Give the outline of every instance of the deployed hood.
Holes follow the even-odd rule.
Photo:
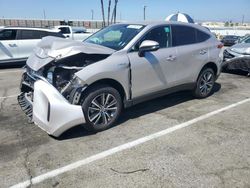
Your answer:
[[[234,45],[229,49],[232,51],[237,53],[246,55],[250,55],[250,44],[248,43],[240,43],[235,45]]]
[[[52,61],[57,61],[63,58],[82,53],[85,54],[98,54],[109,55],[115,52],[115,50],[99,45],[88,43],[86,43],[75,41],[68,39],[64,39],[56,37],[52,37],[50,36],[42,39],[41,41],[34,50],[34,53],[29,57],[27,61],[27,65],[34,70],[38,70]]]

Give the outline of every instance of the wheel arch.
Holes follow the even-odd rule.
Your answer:
[[[200,72],[201,74],[202,70],[204,70],[206,68],[210,68],[214,71],[215,75],[215,77],[218,73],[218,68],[216,64],[217,63],[211,62],[209,62],[205,64],[202,68]]]
[[[119,93],[122,99],[122,102],[127,99],[127,95],[124,88],[121,83],[116,80],[110,78],[106,78],[104,79],[98,80],[94,82],[89,85],[88,86],[86,89],[86,90],[97,85],[108,85],[116,89]]]

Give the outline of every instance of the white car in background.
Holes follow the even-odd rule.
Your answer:
[[[67,38],[78,41],[82,41],[89,37],[89,36],[93,34],[89,32],[87,32],[86,28],[82,27],[72,27],[68,25],[62,25],[58,26],[55,26],[52,28],[60,30],[63,35]]]
[[[54,29],[33,28],[21,27],[2,27],[4,28],[0,28],[0,65],[6,64],[26,61],[27,59],[33,51],[36,45],[40,42],[42,38],[48,36],[52,36],[64,38],[64,37],[60,32],[60,30]]]

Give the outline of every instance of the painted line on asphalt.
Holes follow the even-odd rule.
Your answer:
[[[0,99],[13,98],[18,96],[18,94],[14,95],[7,96],[1,97],[0,98]]]
[[[65,166],[59,168],[40,175],[32,178],[29,180],[19,183],[15,185],[11,186],[11,188],[25,188],[42,182],[48,179],[55,177],[59,175],[73,170],[95,161],[99,160],[117,153],[134,147],[144,143],[152,140],[166,135],[194,124],[201,121],[209,118],[222,112],[228,111],[228,110],[248,102],[250,102],[250,98],[241,101],[227,106],[223,108],[214,111],[200,116],[191,120],[188,121],[174,126],[158,132],[149,135],[130,142],[124,144],[107,150],[97,154],[81,160],[77,161]]]
[[[15,71],[0,71],[0,74],[4,74],[11,73],[23,72],[25,70],[17,70]]]

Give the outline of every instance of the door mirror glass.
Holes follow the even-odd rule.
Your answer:
[[[160,47],[158,42],[150,40],[146,40],[142,42],[139,48],[139,55],[140,57],[144,56],[145,52],[154,51],[158,50]]]

